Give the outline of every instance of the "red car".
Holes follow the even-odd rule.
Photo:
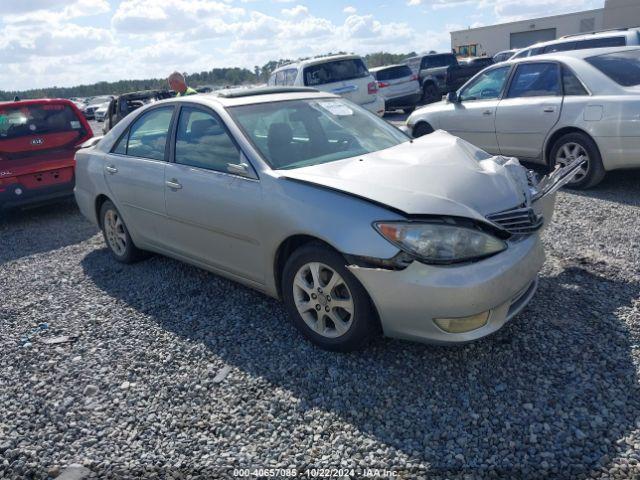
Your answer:
[[[27,204],[44,202],[73,194],[75,158],[74,157],[81,144],[93,136],[92,129],[80,111],[71,101],[63,99],[39,99],[10,102],[0,102],[0,209],[23,206]]]

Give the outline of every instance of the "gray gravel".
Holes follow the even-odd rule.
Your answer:
[[[81,217],[72,202],[18,213],[0,219],[0,362],[0,478],[43,478],[83,466],[97,478],[170,477],[181,474],[199,478],[230,478],[234,467],[296,467],[301,474],[306,467],[332,467],[365,468],[392,469],[403,478],[640,478],[640,391],[638,384],[640,353],[640,219],[640,172],[613,174],[598,188],[587,193],[560,193],[554,225],[544,234],[549,253],[537,295],[528,308],[496,335],[466,346],[445,348],[380,339],[364,352],[346,355],[324,352],[303,341],[287,321],[281,304],[236,284],[181,263],[157,256],[130,267],[112,261],[98,232]]]

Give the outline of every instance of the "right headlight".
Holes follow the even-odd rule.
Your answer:
[[[409,222],[375,222],[374,227],[383,237],[404,251],[427,263],[450,263],[467,261],[489,256],[501,252],[507,248],[507,243],[491,235],[481,231],[461,226],[437,223]]]

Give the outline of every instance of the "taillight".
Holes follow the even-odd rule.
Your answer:
[[[378,90],[378,87],[377,82],[369,82],[368,85],[368,94],[376,94]]]
[[[377,88],[384,88],[390,86],[390,84],[385,82],[379,82],[381,81],[377,82]],[[371,93],[370,91],[369,93]]]

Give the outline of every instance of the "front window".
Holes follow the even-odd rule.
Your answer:
[[[232,107],[228,109],[236,122],[270,165],[274,169],[292,169],[334,161],[379,151],[409,141],[408,137],[396,128],[367,111],[349,102],[339,98],[294,100]]]
[[[631,50],[611,53],[587,58],[586,61],[606,75],[620,85],[627,87],[640,85],[640,50]]]
[[[212,112],[192,107],[182,107],[177,128],[175,154],[175,163],[227,173],[229,164],[240,164],[240,151],[230,136],[219,117]]]
[[[495,99],[499,97],[503,89],[510,67],[501,67],[482,72],[465,87],[461,90],[460,99],[463,101],[480,100]]]

